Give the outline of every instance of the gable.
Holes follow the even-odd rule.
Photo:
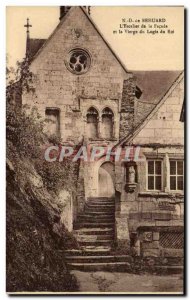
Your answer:
[[[138,144],[152,144],[156,143],[163,144],[179,144],[184,145],[184,124],[180,120],[180,116],[183,103],[184,99],[184,78],[182,77],[177,83],[174,88],[169,91],[165,101],[162,102],[158,109],[157,108],[151,117],[145,125],[136,136],[133,140],[133,143]]]
[[[46,40],[35,39],[31,39],[31,45],[32,43],[31,51],[32,61],[35,61],[43,52],[43,56],[47,48],[49,48],[49,45],[53,43],[56,47],[56,40],[58,37],[62,39],[62,42],[66,45],[69,41],[69,35],[72,35],[73,42],[78,46],[86,45],[84,46],[87,47],[90,40],[94,50],[100,50],[99,46],[99,42],[101,43],[101,47],[104,47],[105,54],[107,53],[108,56],[112,56],[113,61],[118,63],[124,73],[128,73],[128,72],[125,66],[121,61],[99,30],[91,18],[87,13],[82,7],[75,6],[71,8],[68,12],[62,19],[50,37]],[[64,29],[66,31],[64,36],[63,33]],[[62,32],[62,36],[60,36],[60,32]],[[94,39],[94,44],[92,43]],[[97,57],[97,51],[96,54]]]
[[[83,135],[85,131],[86,113],[91,106],[97,108],[100,116],[105,107],[109,107],[113,111],[115,118],[115,135],[118,140],[119,134],[119,119],[118,114],[122,97],[123,81],[131,76],[127,73],[88,17],[81,7],[72,7],[66,15],[61,21],[51,36],[41,47],[31,61],[30,65],[30,69],[33,74],[35,93],[24,93],[22,97],[23,104],[35,105],[43,118],[46,108],[55,108],[60,110],[60,131],[65,140],[70,140],[76,137]],[[76,54],[75,49],[79,53],[84,52],[77,57],[77,59],[85,53],[89,54],[89,68],[80,74],[69,68],[72,63],[71,58]]]
[[[135,114],[135,126],[136,126],[143,122],[152,110],[162,98],[170,88],[174,82],[181,72],[182,71],[165,71],[161,70],[163,71],[132,71],[134,75],[136,78],[136,83],[142,92],[141,98],[136,101]]]
[[[62,103],[66,103],[74,108],[78,105],[79,98],[107,99],[120,100],[122,94],[123,80],[130,76],[125,70],[111,50],[105,42],[82,8],[78,7],[72,7],[66,15],[61,21],[51,36],[43,45],[33,58],[30,67],[31,71],[35,76],[37,83],[36,90],[37,98],[40,98],[40,103],[48,101],[53,101],[56,106]],[[77,48],[81,48],[89,52],[91,59],[91,65],[89,70],[84,74],[78,76],[70,72],[67,67],[70,51]],[[48,89],[49,91],[47,96]]]

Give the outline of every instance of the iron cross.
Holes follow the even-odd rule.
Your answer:
[[[29,35],[29,28],[33,26],[29,24],[29,18],[27,18],[27,24],[23,26],[27,28],[27,31],[26,31]]]

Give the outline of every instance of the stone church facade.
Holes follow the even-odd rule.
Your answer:
[[[23,93],[22,98],[22,103],[37,107],[40,114],[46,121],[47,134],[59,136],[64,144],[77,144],[81,142],[85,145],[109,147],[140,147],[141,161],[131,161],[104,162],[100,159],[89,164],[81,162],[79,176],[79,181],[83,183],[84,197],[78,197],[74,211],[69,211],[72,216],[70,230],[73,230],[73,224],[79,222],[81,214],[84,214],[85,206],[92,199],[114,199],[114,239],[116,247],[125,249],[130,247],[137,255],[150,256],[183,256],[183,215],[184,155],[184,124],[180,119],[184,98],[184,77],[183,72],[165,71],[152,71],[136,72],[128,71],[97,28],[86,9],[82,7],[60,7],[60,22],[52,34],[47,40],[33,39],[27,38],[27,55],[30,61],[30,69],[34,77],[35,93]],[[105,205],[110,205],[106,200]]]

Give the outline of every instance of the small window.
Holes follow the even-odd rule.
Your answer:
[[[113,138],[113,113],[111,109],[107,108],[105,108],[102,113],[102,137],[109,140],[109,139]]]
[[[162,161],[160,160],[149,160],[147,161],[148,175],[148,190],[161,190],[162,188]]]
[[[88,138],[96,139],[98,136],[98,113],[96,109],[92,107],[87,111],[87,134]]]
[[[57,137],[60,133],[60,110],[56,108],[46,108],[45,114],[46,116],[46,120],[45,118],[46,124],[46,131],[49,136],[53,135],[57,135]]]
[[[183,160],[170,160],[170,190],[183,190],[184,188],[184,164]]]

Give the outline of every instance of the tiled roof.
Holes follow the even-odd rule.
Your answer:
[[[141,98],[137,100],[135,111],[135,124],[136,126],[142,122],[149,114],[152,110],[157,104],[163,96],[164,96],[181,72],[182,71],[132,71],[132,72],[136,77],[136,82],[138,87],[142,92]]]
[[[32,58],[38,51],[43,45],[45,43],[46,39],[30,39],[29,42],[29,57]]]
[[[140,79],[140,73],[142,73],[141,89],[143,85],[143,81],[147,83],[146,88],[147,88],[146,92],[140,101],[138,99],[136,102],[136,110],[139,116],[139,120],[136,116],[135,123],[135,127],[132,133],[130,133],[120,140],[114,147],[121,145],[127,142],[129,143],[142,129],[151,118],[157,110],[167,98],[170,94],[184,77],[184,71],[144,71],[138,72],[134,72]],[[151,101],[150,95],[145,96],[148,92],[148,87],[151,86],[151,81],[157,90],[157,94],[154,94]],[[145,78],[150,78],[149,81],[146,82]],[[155,78],[157,78],[158,85],[156,85]],[[167,82],[161,82],[165,78]],[[173,78],[175,79],[169,84]],[[153,106],[150,109],[149,106]],[[161,76],[163,72],[163,77]],[[149,99],[149,101],[146,100]]]

